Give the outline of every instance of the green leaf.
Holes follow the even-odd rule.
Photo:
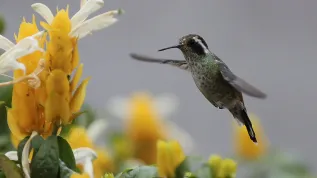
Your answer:
[[[200,178],[198,177],[194,174],[190,172],[186,172],[184,176],[184,178]]]
[[[81,109],[81,110],[83,113],[78,116],[74,121],[75,124],[78,125],[82,126],[87,128],[92,122],[96,117],[95,111],[93,109],[89,104],[85,103],[84,103]]]
[[[59,169],[60,167],[59,172],[59,178],[67,178],[71,177],[71,175],[75,173],[75,172],[67,167],[65,163],[61,160],[59,160]]]
[[[10,131],[7,122],[7,112],[6,107],[11,107],[12,93],[13,86],[11,85],[7,86],[0,87],[0,99],[1,103],[0,108],[0,135],[6,135],[9,139],[10,133]],[[3,152],[8,150],[9,148],[11,151],[12,147],[12,144],[6,144],[8,145],[1,146],[0,149]],[[12,80],[4,76],[0,76],[0,83],[10,81],[8,80]],[[0,23],[0,31],[1,29],[1,22]],[[0,16],[0,21],[1,21],[1,17]]]
[[[65,163],[67,167],[75,171],[76,170],[77,170],[75,159],[74,154],[73,156],[73,152],[71,148],[71,147],[65,139],[59,136],[56,138],[58,138],[59,156],[60,159]]]
[[[158,177],[157,168],[154,166],[139,166],[132,169],[128,169],[125,171],[117,175],[115,178],[156,178]]]
[[[5,134],[1,135],[0,136],[0,150],[1,150],[0,152],[4,152],[8,150],[12,150],[13,149],[9,147],[11,147],[11,142],[10,135],[8,134],[5,135]]]
[[[0,171],[0,178],[6,178],[6,177],[2,171]]]
[[[18,155],[18,162],[21,167],[22,167],[21,163],[22,157],[22,152],[25,145],[28,140],[29,140],[30,136],[25,137],[23,140],[22,139],[18,145],[18,151],[17,149]]]
[[[33,152],[33,156],[34,158],[37,153],[40,147],[44,141],[44,140],[40,135],[36,135],[31,141],[31,149],[32,147],[34,151]]]
[[[3,33],[5,30],[5,21],[3,17],[1,15],[0,17],[0,34],[4,34]]]
[[[64,126],[63,127],[62,131],[60,135],[63,136],[67,136],[72,127],[78,125],[87,128],[92,122],[95,118],[95,112],[89,104],[84,103],[83,106],[80,111],[73,115],[72,117],[75,117],[72,124],[71,124]]]
[[[0,168],[3,172],[5,174],[6,178],[23,178],[22,175],[21,169],[19,169],[15,163],[5,156],[6,155],[1,154],[0,157]]]
[[[34,157],[31,163],[31,177],[34,178],[55,178],[58,176],[59,166],[59,150],[58,146],[57,137],[53,135],[53,136],[48,137],[42,144],[39,149],[37,153]]]

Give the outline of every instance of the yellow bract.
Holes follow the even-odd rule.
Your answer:
[[[101,177],[107,172],[112,172],[114,169],[114,164],[112,160],[108,154],[107,155],[107,150],[103,149],[97,148],[88,136],[85,129],[81,127],[73,127],[70,132],[67,138],[67,140],[71,147],[74,149],[82,147],[87,147],[95,150],[97,154],[97,158],[93,162],[94,172],[94,176],[97,177]]]
[[[58,11],[51,25],[41,21],[41,24],[45,29],[49,31],[50,43],[49,41],[47,45],[46,60],[47,66],[49,70],[59,69],[64,71],[67,75],[71,74],[75,67],[77,67],[79,62],[79,57],[77,43],[77,39],[69,36],[71,29],[71,23],[68,12],[68,7],[66,10],[62,9],[63,10]]]
[[[164,141],[159,140],[157,143],[157,164],[160,176],[170,178],[174,178],[175,176],[175,171],[178,166],[184,161],[185,157],[184,153],[180,145],[177,141],[164,142]]]
[[[48,97],[45,104],[45,112],[46,120],[49,122],[53,122],[56,120],[61,119],[63,123],[63,124],[67,124],[70,117],[70,112],[69,103],[70,99],[69,92],[69,83],[66,75],[62,70],[56,69],[51,72],[47,79],[46,83],[47,87],[46,89],[48,96]]]
[[[80,85],[79,83],[83,69],[83,64],[79,65],[79,57],[77,43],[77,39],[69,37],[68,33],[71,31],[71,23],[68,14],[68,9],[58,11],[51,25],[42,22],[42,26],[49,32],[49,41],[46,41],[46,36],[38,40],[42,48],[46,42],[46,50],[45,55],[38,51],[26,56],[22,57],[19,61],[26,65],[26,74],[32,73],[38,66],[41,58],[45,58],[44,70],[38,76],[41,83],[39,87],[35,89],[30,86],[27,82],[22,82],[14,84],[12,98],[12,108],[8,110],[8,123],[14,139],[18,141],[31,134],[32,131],[36,131],[43,136],[50,135],[55,126],[63,125],[71,123],[73,119],[77,116],[84,101],[87,86],[90,78],[85,79]],[[34,15],[33,22],[29,23],[22,21],[18,35],[15,37],[17,42],[22,39],[38,32],[39,31],[36,24]],[[22,70],[17,70],[13,72],[15,79],[24,75]],[[76,67],[78,68],[72,81],[70,77]]]
[[[41,24],[49,33],[50,40],[47,44],[47,48],[45,56],[46,64],[46,69],[49,73],[46,84],[47,98],[45,105],[47,109],[45,113],[48,122],[66,124],[70,124],[83,104],[85,97],[86,89],[89,79],[90,78],[85,79],[79,86],[77,90],[76,89],[81,77],[83,68],[83,64],[78,65],[79,63],[79,56],[77,42],[77,38],[73,38],[68,35],[71,30],[71,23],[68,12],[68,8],[65,10],[59,10],[50,25],[42,21]],[[78,68],[71,82],[69,78],[76,66]]]
[[[258,144],[254,144],[250,139],[247,131],[243,125],[243,127],[239,127],[235,122],[234,125],[235,129],[234,127],[235,133],[234,131],[235,150],[237,155],[240,156],[245,159],[257,159],[267,152],[268,142],[261,127],[259,119],[255,115],[251,114],[250,113],[250,118],[252,122],[255,133],[258,140]]]
[[[46,63],[45,67],[49,74],[46,84],[47,99],[45,103],[46,110],[45,111],[45,116],[48,122],[55,123],[70,124],[74,118],[74,116],[80,110],[85,98],[86,89],[89,79],[90,78],[85,79],[79,86],[77,90],[76,89],[81,77],[83,68],[82,64],[78,66],[79,62],[79,56],[77,42],[77,38],[73,38],[68,35],[71,30],[71,23],[68,12],[68,7],[65,11],[64,9],[59,10],[50,25],[42,21],[41,24],[49,33],[50,41],[47,42],[47,48],[45,56]],[[68,80],[70,76],[76,67],[78,68],[72,81]]]
[[[41,104],[41,100],[45,97],[45,92],[41,87],[36,89],[29,86],[27,82],[20,82],[13,85],[12,102],[12,108],[7,108],[7,114],[8,124],[10,129],[12,133],[12,139],[16,142],[22,139],[26,136],[31,134],[33,130],[45,135],[51,132],[51,128],[49,126],[44,129],[45,120],[44,115],[44,109]],[[26,66],[26,75],[32,73],[37,67],[40,60],[43,55],[42,52],[38,51],[23,57],[18,60]],[[15,37],[17,42],[27,37],[39,32],[35,21],[35,17],[33,15],[33,22],[31,23],[26,22],[24,18],[20,26],[19,33]],[[23,70],[14,70],[14,78],[16,79],[24,76]],[[40,46],[43,47],[46,38],[39,39]]]
[[[146,93],[135,93],[131,98],[129,102],[129,108],[128,116],[126,124],[126,131],[127,135],[131,140],[134,147],[135,153],[135,157],[143,161],[147,164],[154,164],[156,161],[156,142],[161,139],[163,140],[167,137],[164,133],[165,129],[161,119],[155,109],[153,99]]]

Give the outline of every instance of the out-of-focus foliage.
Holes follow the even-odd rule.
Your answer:
[[[10,139],[10,134],[9,129],[7,123],[7,119],[6,107],[11,107],[12,90],[13,86],[11,85],[8,86],[0,87],[0,151],[3,151],[11,149],[12,147]],[[0,17],[0,34],[3,34],[5,31],[5,20],[3,16],[1,14]],[[0,76],[0,83],[9,81],[11,79],[5,76]],[[2,53],[1,48],[0,50],[0,56]]]
[[[5,30],[5,21],[4,17],[0,15],[0,34],[3,34]]]

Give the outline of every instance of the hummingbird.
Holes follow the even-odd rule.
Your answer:
[[[253,129],[251,121],[248,116],[242,93],[254,97],[262,99],[266,98],[266,94],[248,83],[234,74],[222,60],[209,50],[207,43],[202,37],[196,34],[190,34],[180,38],[178,44],[176,45],[158,50],[159,51],[163,51],[175,48],[180,50],[183,54],[185,60],[164,59],[156,58],[134,53],[129,54],[135,60],[155,63],[166,64],[185,70],[191,73],[193,79],[197,87],[207,100],[218,109],[228,109],[233,116],[240,126],[244,125],[248,132],[250,139],[255,143],[257,143],[256,135]]]

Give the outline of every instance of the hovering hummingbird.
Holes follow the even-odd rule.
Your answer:
[[[183,61],[170,59],[159,59],[132,53],[130,56],[135,59],[142,61],[173,65],[184,70],[190,71],[197,87],[209,102],[219,109],[228,109],[240,125],[245,125],[251,140],[255,143],[257,143],[256,135],[253,129],[252,124],[248,116],[244,102],[242,92],[250,96],[263,99],[266,98],[266,94],[252,86],[234,74],[224,62],[213,53],[209,49],[207,44],[201,36],[194,34],[190,34],[180,38],[178,45],[173,46],[161,49],[158,51],[163,51],[169,49],[176,48],[181,50],[185,58]]]

